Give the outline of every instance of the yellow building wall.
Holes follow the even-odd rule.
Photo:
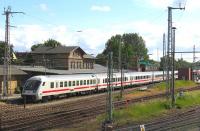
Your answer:
[[[11,81],[9,81],[8,84],[8,94],[10,95],[14,94],[17,87],[17,81],[13,80]],[[3,91],[3,82],[2,80],[1,87],[1,91]]]

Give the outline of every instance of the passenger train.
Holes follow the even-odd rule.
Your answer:
[[[23,86],[22,97],[26,97],[26,99],[30,99],[34,101],[47,101],[53,97],[63,95],[67,95],[77,93],[94,92],[103,91],[107,89],[107,83],[108,79],[106,73],[102,73],[98,74],[83,74],[61,75],[54,75],[36,76],[29,78]],[[152,72],[133,72],[123,73],[123,80],[121,80],[121,74],[119,73],[113,73],[112,84],[113,88],[119,88],[122,84],[123,86],[138,85],[151,83],[155,82],[159,82],[163,80],[163,72],[161,71],[156,71]],[[175,73],[177,77],[177,70]]]

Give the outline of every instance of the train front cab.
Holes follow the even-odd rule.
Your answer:
[[[23,87],[22,95],[20,95],[28,101],[34,101],[34,102],[40,99],[37,92],[38,92],[38,90],[42,82],[39,80],[33,80],[29,79],[31,80],[27,80]]]

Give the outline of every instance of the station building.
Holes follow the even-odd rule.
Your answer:
[[[52,47],[40,46],[33,51],[31,52],[34,62],[34,66],[42,66],[51,69],[63,69],[67,70],[82,69],[93,69],[94,67],[95,57],[92,56],[88,54],[79,47],[77,46],[62,46]]]

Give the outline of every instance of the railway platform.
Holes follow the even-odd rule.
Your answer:
[[[0,100],[6,101],[7,100],[11,100],[20,99],[21,98],[21,94],[11,94],[13,95],[4,96],[0,95]]]

